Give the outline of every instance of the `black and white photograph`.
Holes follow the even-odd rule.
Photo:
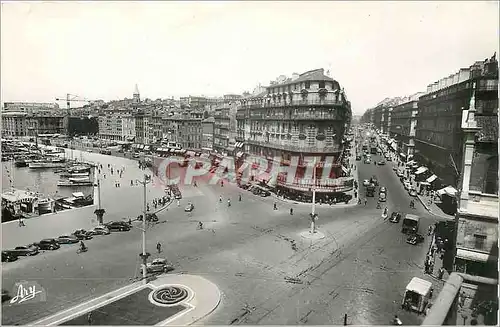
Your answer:
[[[500,1],[1,1],[1,253],[1,325],[187,326],[192,325],[321,325],[498,326],[498,249],[499,193],[498,141]]]

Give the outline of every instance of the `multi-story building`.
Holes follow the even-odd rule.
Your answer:
[[[469,68],[462,69],[458,72],[428,86],[427,93],[419,98],[415,143],[415,158],[430,168],[440,178],[443,183],[456,187],[461,173],[460,163],[463,159],[463,151],[464,135],[461,127],[462,121],[462,110],[468,109],[473,92],[475,92],[475,105],[479,115],[497,111],[498,105],[498,61],[493,57],[483,62],[477,62]]]
[[[148,144],[149,140],[149,116],[142,110],[140,110],[135,113],[134,112],[135,126],[135,143],[142,144]]]
[[[27,124],[27,120],[28,112],[17,112],[11,111],[13,112],[2,112],[2,137],[21,137],[29,135],[28,134]]]
[[[214,125],[215,121],[214,117],[210,117],[208,118],[203,120],[202,123],[202,140],[201,149],[206,152],[209,153],[213,152],[214,146]]]
[[[249,97],[242,100],[242,108],[238,110],[237,116],[238,124],[238,139],[244,138],[245,144],[245,152],[255,155],[263,156],[269,159],[280,158],[284,165],[290,164],[291,157],[299,157],[299,168],[292,185],[282,180],[278,182],[280,186],[306,192],[313,185],[301,181],[307,165],[312,163],[304,161],[304,156],[319,156],[317,163],[320,164],[327,155],[335,157],[334,166],[330,174],[331,179],[342,176],[341,158],[342,154],[342,142],[345,130],[346,122],[351,119],[351,106],[338,82],[325,75],[323,69],[317,69],[300,74],[296,74],[291,78],[282,78],[269,86],[264,94]],[[324,185],[324,191],[342,191],[340,185]]]
[[[113,112],[109,111],[104,115],[99,116],[99,138],[103,140],[122,141],[123,139],[123,117],[127,113],[117,111]]]
[[[482,79],[471,81],[473,93],[468,110],[463,110],[460,128],[464,134],[462,146],[461,177],[458,206],[456,217],[457,227],[455,262],[455,271],[492,278],[498,278],[498,215],[499,209],[498,204],[498,108],[485,110],[476,99],[482,92],[494,90],[494,84],[486,82]]]
[[[229,148],[230,144],[231,134],[230,124],[231,120],[230,113],[231,108],[228,104],[224,104],[215,109],[214,118],[214,150],[223,156],[227,156],[229,152],[233,151]]]
[[[122,117],[122,140],[128,142],[134,142],[135,140],[136,132],[135,117],[131,114],[126,113]]]
[[[32,113],[38,111],[48,111],[55,110],[59,109],[59,105],[56,103],[47,103],[27,102],[4,102],[4,111],[17,112],[21,112]]]
[[[413,157],[414,149],[414,140],[417,121],[418,105],[418,98],[424,93],[417,93],[401,99],[401,103],[393,107],[391,113],[391,122],[389,128],[390,135],[395,141],[391,145],[399,151],[399,155],[401,156],[403,161],[406,161]]]
[[[45,111],[41,112],[32,112],[32,114],[27,116],[27,123],[28,135],[31,136],[49,134],[56,134],[67,135],[68,129],[68,118],[67,113],[63,111],[58,110],[49,112]]]
[[[174,114],[163,119],[163,121],[166,128],[166,138],[169,143],[176,143],[182,146],[183,149],[190,150],[200,150],[202,147],[202,136],[203,132],[202,128],[203,112],[186,110],[181,113]]]

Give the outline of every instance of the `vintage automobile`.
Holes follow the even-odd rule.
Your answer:
[[[57,238],[57,242],[60,244],[69,244],[78,243],[79,241],[79,240],[76,236],[72,235],[62,235],[64,236],[60,236]]]
[[[370,183],[372,183],[376,186],[380,185],[379,184],[379,183],[376,177],[374,176],[372,176],[370,180]]]
[[[92,232],[89,232],[83,229],[78,229],[72,234],[80,240],[89,240],[93,238],[92,236]]]
[[[416,189],[412,188],[408,190],[408,192],[410,196],[415,197],[417,196],[417,192]]]
[[[385,165],[386,163],[384,160],[380,160],[378,163],[378,165]]]
[[[130,231],[131,228],[127,223],[123,222],[111,222],[104,225],[110,230],[108,231]]]
[[[151,262],[146,264],[146,272],[149,273],[166,273],[171,271],[174,270],[173,266],[167,262],[167,260],[163,258],[158,258],[156,259],[155,259]],[[141,270],[143,269],[142,267]]]
[[[387,198],[387,196],[385,192],[384,193],[380,192],[379,195],[378,201],[381,202],[386,202]]]
[[[185,207],[184,211],[187,212],[192,212],[194,209],[194,205],[191,203],[187,203],[189,204]]]
[[[16,254],[5,251],[3,251],[1,252],[2,258],[2,262],[10,262],[14,261],[18,259],[18,256]]]
[[[35,255],[39,253],[39,249],[36,245],[32,244],[28,244],[30,245],[23,246],[19,246],[11,250],[7,250],[8,253],[13,254],[17,256],[30,256]]]
[[[57,240],[55,239],[43,239],[39,242],[34,244],[40,249],[43,250],[55,250],[60,248],[60,246]]]
[[[98,226],[89,231],[93,234],[91,235],[109,235],[110,233],[109,229],[104,226]]]
[[[379,193],[387,193],[387,191],[386,187],[380,187]]]
[[[422,279],[414,276],[407,286],[403,297],[402,304],[402,308],[409,311],[413,311],[419,313],[424,313],[429,304],[432,297],[433,291],[433,287],[431,282]]]
[[[360,161],[361,160],[361,156],[359,155],[356,156],[356,161]]]
[[[403,215],[399,212],[392,212],[389,220],[392,223],[399,223],[400,220],[402,216]]]
[[[409,236],[406,241],[407,243],[413,245],[417,245],[423,242],[424,241],[424,237],[422,235],[418,234],[413,234]]]
[[[370,181],[366,179],[364,180],[363,181],[363,186],[365,186],[365,187],[370,185]]]

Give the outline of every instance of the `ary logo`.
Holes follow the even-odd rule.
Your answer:
[[[22,281],[15,284],[12,295],[16,295],[10,300],[10,304],[20,304],[26,302],[46,302],[46,292],[44,288],[40,286],[37,282],[31,281]]]

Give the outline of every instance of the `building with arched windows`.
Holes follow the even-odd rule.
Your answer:
[[[281,158],[281,164],[288,165],[293,157],[299,158],[295,185],[285,185],[283,181],[278,179],[278,184],[300,190],[308,190],[311,186],[303,184],[303,173],[307,164],[304,158],[312,156],[319,158],[317,162],[320,166],[326,157],[334,157],[330,178],[340,177],[345,174],[346,168],[342,169],[342,157],[345,131],[349,124],[352,117],[350,103],[339,83],[325,74],[323,69],[316,69],[299,75],[295,73],[291,79],[281,76],[261,93],[252,95],[241,100],[241,105],[237,112],[237,145],[243,145],[242,149],[237,154],[237,158],[247,154],[260,156],[271,159]]]

